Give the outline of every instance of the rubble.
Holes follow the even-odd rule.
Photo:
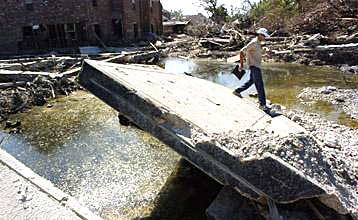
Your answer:
[[[42,57],[35,57],[1,60],[0,63],[0,91],[1,95],[0,100],[0,121],[6,120],[9,114],[14,114],[32,106],[44,105],[51,98],[55,98],[60,95],[67,95],[81,87],[79,85],[76,81],[76,76],[79,70],[78,68],[81,63],[81,59],[74,57],[62,57],[50,56],[46,58]]]
[[[267,153],[275,155],[304,173],[304,175],[318,181],[323,188],[330,192],[331,196],[327,197],[319,197],[322,203],[343,215],[349,214],[353,216],[356,220],[358,216],[358,192],[357,188],[358,182],[358,147],[358,134],[357,129],[353,129],[324,120],[317,114],[301,112],[284,111],[287,116],[298,123],[309,131],[309,134],[303,133],[284,137],[272,134],[264,130],[259,131],[249,130],[216,135],[212,137],[213,140],[218,141],[221,145],[230,150],[243,161],[253,160],[255,158],[261,158]]]
[[[356,65],[358,62],[358,34],[354,34],[347,36],[333,37],[324,35],[320,33],[309,35],[295,34],[288,37],[271,37],[266,40],[264,47],[269,56],[264,59],[269,60],[289,62],[294,62],[302,64],[317,65]],[[237,62],[239,57],[235,57],[240,49],[255,36],[252,34],[244,34],[244,31],[237,32],[241,34],[225,35],[218,33],[209,37],[204,37],[198,38],[186,35],[182,35],[173,41],[161,43],[160,49],[162,56],[168,56],[194,58],[225,58],[230,62]]]
[[[329,0],[318,0],[313,2],[305,0],[300,0],[301,4],[301,11],[299,15],[292,18],[287,29],[291,32],[298,33],[306,32],[304,33],[311,34],[320,33],[324,34],[347,33],[347,31],[353,31],[357,29],[356,10],[358,9],[358,5],[356,1],[351,1],[343,0],[339,1]]]
[[[69,56],[64,56],[54,54],[38,56],[23,56],[0,60],[0,122],[6,120],[9,114],[14,114],[32,106],[40,106],[46,104],[48,100],[63,95],[69,95],[71,92],[82,88],[77,81],[77,76],[81,68],[82,62],[84,58],[91,56],[92,59],[104,60],[110,62],[125,63],[155,64],[159,61],[160,53],[156,47],[153,45],[144,47],[136,47],[129,49],[121,49],[122,52],[91,54],[76,54]]]

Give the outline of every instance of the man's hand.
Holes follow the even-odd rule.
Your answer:
[[[265,54],[263,54],[263,57],[269,59],[273,58],[272,57],[272,52],[269,48],[265,47],[263,49],[265,52]]]
[[[240,70],[241,72],[244,68],[244,64],[243,66],[245,56],[243,51],[240,51]]]

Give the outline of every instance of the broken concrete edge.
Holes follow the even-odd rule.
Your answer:
[[[328,185],[323,184],[315,179],[306,174],[274,154],[272,154],[269,152],[265,152],[264,154],[258,157],[252,158],[243,158],[242,163],[244,167],[246,163],[251,161],[249,160],[263,161],[272,159],[276,164],[282,164],[282,168],[280,172],[285,172],[284,170],[289,170],[299,177],[299,176],[307,181],[307,183],[312,183],[314,187],[319,187],[323,190],[321,194],[317,193],[316,197],[324,204],[329,207],[335,210],[340,214],[345,215],[349,214],[356,220],[358,216],[357,210],[351,205],[350,207],[346,202],[342,201],[340,197],[337,197],[335,188]],[[209,138],[205,141],[201,140],[202,143],[198,143],[197,147],[209,154],[214,154],[218,155],[218,159],[222,161],[222,163],[227,164],[228,167],[232,166],[234,160],[238,160],[237,155],[229,149],[222,145],[214,138]],[[309,196],[309,197],[300,195],[301,198],[290,201],[275,201],[282,204],[298,201],[300,199],[308,199],[313,197]],[[250,198],[250,196],[242,193],[240,189],[235,189],[246,197]],[[314,137],[310,136],[313,139],[321,146],[323,145],[317,140]],[[219,152],[218,145],[219,147],[227,150]],[[272,175],[272,178],[275,178],[275,175]],[[306,184],[305,181],[301,183]],[[251,198],[251,199],[255,200],[255,198]],[[277,173],[279,170],[277,168]],[[229,136],[228,134],[225,135]]]
[[[297,169],[273,154],[267,152],[261,157],[254,160],[243,160],[236,156],[228,149],[218,143],[213,144],[206,142],[202,142],[195,145],[200,152],[208,157],[211,155],[215,155],[215,159],[233,173],[240,181],[242,183],[262,197],[269,198],[275,201],[275,202],[284,204],[294,202],[298,200],[322,196],[327,195],[327,191],[315,180],[305,175]],[[278,192],[282,192],[282,188],[280,186],[275,193],[274,187],[270,187],[265,190],[263,185],[268,185],[272,186],[276,185],[283,177],[279,175],[284,175],[285,179],[296,179],[291,185],[283,184],[283,188],[291,189],[291,193],[295,188],[297,193],[292,193],[292,195],[280,196]],[[250,173],[258,173],[251,176],[260,176],[263,168],[268,168],[273,166],[276,172],[272,174],[261,176],[259,181],[255,180],[256,177],[250,179]],[[256,200],[258,200],[239,189],[238,191],[243,194],[246,194],[246,197]],[[252,182],[256,182],[258,184],[265,182],[259,189],[252,184]],[[299,187],[295,187],[295,183],[300,183]],[[298,190],[301,186],[302,191]]]
[[[0,148],[0,162],[7,166],[10,169],[14,171],[19,175],[37,187],[42,191],[47,194],[55,200],[59,202],[59,206],[60,205],[64,206],[81,218],[85,220],[101,220],[103,219],[93,213],[88,209],[80,204],[77,200],[65,193],[63,191],[56,187],[49,181],[43,178],[34,172],[29,168],[25,165],[12,156],[4,150]]]
[[[325,205],[330,208],[334,210],[338,213],[342,215],[350,215],[354,220],[358,220],[358,214],[354,208],[347,206],[335,193],[335,189],[330,187],[324,186],[314,179],[306,175],[302,172],[296,168],[280,158],[273,154],[266,152],[261,157],[256,159],[257,163],[262,162],[268,164],[270,160],[278,164],[282,164],[282,169],[290,171],[299,178],[305,181],[300,184],[307,185],[307,189],[312,189],[316,188],[315,196],[309,196],[301,195],[295,199],[288,201],[274,201],[280,204],[287,204],[296,202],[300,200],[315,198],[317,198]],[[236,187],[232,187],[239,193],[246,198],[259,202],[264,203],[267,198],[270,198],[269,194],[254,186],[247,180],[236,174],[238,172],[232,172],[236,169],[232,167],[233,163],[233,160],[238,160],[234,153],[227,149],[224,151],[220,151],[216,146],[217,145],[225,149],[225,146],[222,146],[218,143],[214,146],[213,144],[207,143],[197,143],[196,146],[199,151],[204,151],[201,153],[209,155],[209,156],[213,154],[218,155],[218,160],[222,162],[221,166],[227,166],[226,170],[233,173],[232,176],[237,176],[243,184],[256,193],[260,197],[254,197],[252,193],[245,192],[242,188]],[[245,162],[251,161],[242,160],[243,166],[245,166]],[[273,185],[267,181],[263,181],[269,185]],[[283,173],[281,168],[281,172],[277,168],[277,172]],[[273,180],[275,175],[272,175]],[[217,151],[214,153],[211,151]]]

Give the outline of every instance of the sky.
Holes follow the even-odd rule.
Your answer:
[[[162,4],[164,9],[168,11],[175,11],[182,10],[184,15],[195,15],[199,13],[201,13],[206,16],[208,16],[206,12],[203,8],[199,6],[198,0],[159,0]],[[228,10],[229,13],[232,4],[235,7],[240,7],[242,1],[238,0],[217,0],[218,5],[224,4],[225,6]]]

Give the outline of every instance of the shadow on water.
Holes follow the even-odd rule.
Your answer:
[[[205,211],[215,198],[223,186],[185,160],[181,158],[176,168],[163,187],[160,192],[154,203],[154,209],[150,216],[145,218],[134,218],[138,220],[206,220],[207,219]]]

